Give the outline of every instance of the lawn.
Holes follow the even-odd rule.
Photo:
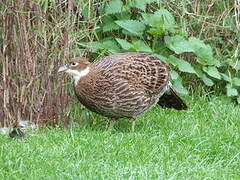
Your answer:
[[[0,140],[0,179],[80,179],[240,179],[240,107],[220,98],[212,97],[214,98],[193,98],[187,100],[190,107],[188,111],[179,112],[172,110],[166,110],[156,107],[146,113],[138,119],[135,132],[130,131],[131,124],[126,120],[122,120],[115,126],[115,130],[112,132],[107,131],[105,118],[99,118],[97,115],[98,120],[94,125],[90,125],[80,128],[81,124],[70,128],[47,128],[35,131],[29,131],[26,138],[21,140],[12,139],[6,136],[1,135]],[[91,120],[95,116],[88,116]]]

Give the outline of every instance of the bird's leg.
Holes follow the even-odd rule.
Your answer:
[[[112,131],[114,126],[116,122],[116,119],[111,119],[110,122],[108,129],[110,131]]]
[[[134,118],[131,119],[132,124],[131,129],[133,133],[135,130],[136,119]]]

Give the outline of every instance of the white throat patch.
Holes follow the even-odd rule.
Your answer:
[[[77,85],[78,81],[83,77],[87,75],[90,71],[90,68],[89,67],[85,68],[85,69],[81,71],[73,70],[70,69],[66,70],[66,72],[73,76],[74,80],[74,84]]]

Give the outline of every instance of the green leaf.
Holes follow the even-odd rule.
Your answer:
[[[158,54],[154,54],[152,55],[158,58],[162,61],[166,63],[167,64],[171,64],[169,62],[169,58],[166,57],[162,55]]]
[[[147,5],[145,1],[146,0],[134,0],[131,5],[131,7],[134,7],[142,10],[145,11],[146,5]]]
[[[95,41],[87,43],[83,42],[84,43],[78,42],[77,44],[84,47],[88,48],[91,52],[96,52],[103,50],[107,50],[112,53],[119,53],[120,51],[119,47],[118,46],[115,41],[108,39],[106,39],[102,41]]]
[[[173,15],[167,10],[163,8],[159,10],[154,13],[155,15],[160,17],[161,16],[162,16],[164,20],[164,24],[167,26],[171,26],[175,24],[175,20]]]
[[[175,22],[175,20],[172,14],[167,10],[163,8],[161,8],[161,9],[157,11],[153,14],[147,13],[142,13],[143,21],[145,24],[150,26],[153,27],[149,32],[150,33],[155,34],[158,32],[165,32],[167,31],[174,32],[174,28],[176,27]]]
[[[152,28],[150,28],[147,32],[152,35],[161,35],[165,33],[166,31],[162,29]]]
[[[199,76],[197,77],[202,79],[204,75],[204,73],[201,68],[200,66],[195,66],[194,69],[196,73],[196,75]]]
[[[165,35],[164,40],[168,48],[175,52],[176,54],[180,54],[186,52],[194,52],[194,51],[192,47],[187,40],[185,40],[182,36],[176,35],[178,36],[169,37],[171,36],[166,36]]]
[[[231,59],[229,63],[232,67],[233,68],[237,71],[239,71],[240,69],[240,61],[235,61]]]
[[[150,3],[157,1],[158,0],[132,0],[134,1],[130,1],[130,6],[133,7],[140,9],[144,11],[145,11],[146,7],[147,4]]]
[[[120,29],[120,27],[116,24],[111,16],[106,16],[102,18],[103,24],[102,28],[103,32],[106,32]]]
[[[187,89],[184,87],[183,87],[181,78],[176,79],[178,80],[173,80],[173,86],[176,90],[178,93],[182,94],[187,95],[188,93]]]
[[[221,78],[221,76],[219,72],[216,67],[212,66],[207,66],[209,67],[203,67],[203,71],[204,71],[210,76],[220,80]]]
[[[240,78],[234,77],[232,81],[232,83],[236,86],[240,86]]]
[[[116,25],[117,24],[124,29],[137,36],[141,36],[143,33],[145,29],[145,27],[144,23],[134,20],[118,20],[120,21],[115,21]]]
[[[134,47],[133,46],[133,45],[127,41],[123,39],[115,38],[116,40],[120,45],[123,49],[128,50]]]
[[[151,26],[149,27],[154,27],[158,29],[161,28],[162,30],[164,22],[164,21],[163,17],[158,15],[159,14],[144,13],[141,14],[141,15],[143,18],[143,20],[142,20],[145,24]]]
[[[107,40],[102,41],[102,48],[105,49],[114,54],[115,53],[119,53],[120,51],[120,50],[117,44],[114,40],[111,39],[110,41],[109,39]]]
[[[213,86],[214,84],[214,82],[210,79],[204,74],[203,73],[202,81],[203,81],[205,85],[209,86]]]
[[[240,95],[237,99],[237,103],[240,104]]]
[[[238,94],[238,93],[237,89],[233,88],[229,83],[226,87],[227,91],[227,96],[237,96]]]
[[[228,81],[226,82],[231,82],[232,81],[230,77],[227,75],[223,73],[220,73],[221,77],[222,75],[223,80]]]
[[[186,61],[182,60],[183,59],[175,58],[177,57],[171,55],[170,57],[169,55],[169,59],[171,59],[172,64],[176,65],[180,71],[185,72],[192,73],[196,73],[196,72],[192,66],[191,65],[191,64]]]
[[[200,63],[204,65],[217,65],[221,63],[217,60],[213,58],[213,56],[212,49],[210,45],[206,45],[203,41],[199,39],[194,37],[190,37],[189,39],[189,43],[192,48],[194,53],[196,54],[198,58],[197,59],[199,62]]]
[[[172,70],[171,73],[171,79],[174,80],[178,79],[180,77],[178,73],[176,71]]]
[[[120,13],[122,11],[123,3],[121,0],[111,0],[108,5],[107,5],[105,10],[106,14],[111,14]]]
[[[132,41],[133,46],[137,51],[142,52],[152,53],[152,49],[141,40],[135,40],[137,41]]]

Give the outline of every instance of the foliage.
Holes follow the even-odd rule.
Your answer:
[[[107,54],[129,51],[145,52],[156,56],[169,64],[173,67],[172,76],[173,84],[178,92],[185,94],[189,93],[182,83],[182,79],[191,80],[199,79],[202,83],[209,87],[220,87],[222,92],[226,92],[227,95],[239,99],[240,81],[238,69],[240,68],[238,61],[237,62],[231,59],[224,63],[215,55],[211,46],[199,38],[187,35],[191,32],[188,32],[177,23],[174,17],[174,14],[167,9],[167,3],[162,3],[152,0],[146,0],[142,1],[138,0],[132,1],[111,0],[102,4],[99,14],[102,18],[95,32],[98,38],[97,41],[87,43],[83,41],[79,43],[80,47],[85,47],[92,52],[96,53]],[[189,55],[191,59],[186,60]]]
[[[60,65],[65,64],[68,58],[87,54],[93,59],[106,55],[120,52],[131,51],[145,52],[156,56],[171,65],[173,83],[179,92],[186,93],[188,89],[195,93],[200,89],[209,90],[206,92],[224,93],[240,103],[239,92],[240,84],[239,41],[240,37],[239,28],[240,16],[239,1],[198,1],[176,0],[169,1],[151,0],[75,0],[63,1],[51,0],[17,1],[0,1],[1,22],[0,31],[1,35],[0,40],[0,77],[2,81],[0,81],[0,118],[1,126],[7,126],[20,120],[28,120],[32,122],[55,124],[61,123],[61,113],[65,111],[69,104],[68,89],[62,86],[70,80],[56,74],[56,70]],[[69,118],[63,118],[66,122]]]

